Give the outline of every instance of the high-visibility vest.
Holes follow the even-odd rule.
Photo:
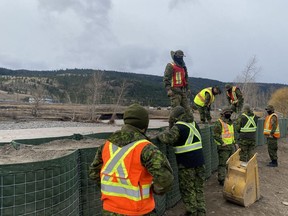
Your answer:
[[[101,192],[102,194],[101,199],[103,202],[103,209],[115,213],[127,215],[141,215],[149,213],[155,208],[155,204],[151,189],[152,181],[152,176],[141,163],[141,153],[144,147],[151,143],[144,139],[133,142],[123,147],[119,147],[108,141],[104,145],[102,153],[103,165],[100,173],[101,181]]]
[[[236,91],[237,87],[238,86],[233,86],[232,89],[233,90],[229,93],[228,91],[226,92],[228,97],[233,101],[236,101],[237,99]]]
[[[247,118],[247,120],[246,124],[242,127],[241,126],[240,132],[256,132],[257,128],[257,127],[254,117],[255,119],[255,115],[251,116],[253,117],[247,115],[244,113],[241,114]]]
[[[179,121],[175,123],[179,125],[184,125],[188,127],[189,127],[190,131],[187,139],[186,140],[185,144],[181,146],[178,146],[174,147],[175,154],[179,154],[188,152],[200,149],[202,148],[202,140],[200,132],[199,132],[195,126],[195,122],[191,123],[181,122],[183,121]],[[196,135],[197,140],[196,138],[194,142],[193,141]]]
[[[171,83],[171,87],[185,87],[187,84],[186,78],[185,76],[186,72],[184,68],[179,66],[173,62],[172,64],[171,62],[171,64],[173,68],[173,73]]]
[[[210,105],[214,102],[215,98],[212,92],[212,87],[207,87],[209,88],[206,88],[202,90],[196,95],[194,99],[194,103],[202,107],[204,107],[205,103],[205,93],[208,92],[210,96],[210,100],[208,104],[209,105]]]
[[[278,117],[276,113],[272,113],[272,114],[268,116],[265,118],[264,127],[264,135],[270,135],[270,133],[272,129],[272,124],[271,122],[272,116],[276,116],[277,120],[276,125],[277,123],[277,127],[273,135],[276,138],[280,138],[280,133],[279,126]]]
[[[222,126],[222,130],[221,135],[222,140],[224,143],[225,144],[230,145],[228,144],[233,144],[234,142],[234,128],[233,124],[230,125],[226,123],[221,119],[219,119],[220,122]],[[221,145],[221,143],[220,143],[215,140],[215,141],[217,145]]]

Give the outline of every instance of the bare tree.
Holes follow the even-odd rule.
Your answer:
[[[257,100],[259,99],[258,94],[259,94],[258,89],[258,87],[256,83],[256,78],[259,73],[260,73],[261,69],[261,68],[257,66],[257,60],[256,56],[253,56],[248,62],[241,74],[237,76],[235,81],[241,90],[242,93],[244,98],[244,102],[249,103],[252,107],[256,107],[257,105]]]
[[[114,109],[113,113],[110,120],[109,121],[110,125],[111,124],[115,123],[116,113],[119,106],[120,102],[125,95],[127,87],[128,87],[128,83],[126,79],[125,78],[122,82],[120,87],[115,90],[115,94],[117,95],[117,101],[115,106]]]
[[[103,71],[94,72],[89,83],[88,84],[88,90],[90,97],[90,109],[89,107],[90,120],[92,121],[99,120],[97,119],[96,118],[96,108],[97,104],[100,104],[101,97],[103,96],[105,89],[105,85],[103,77]]]
[[[40,115],[39,109],[41,104],[44,103],[45,99],[45,95],[46,91],[43,87],[39,85],[36,85],[30,88],[30,89],[32,97],[31,98],[30,103],[32,103],[32,116],[39,117]]]

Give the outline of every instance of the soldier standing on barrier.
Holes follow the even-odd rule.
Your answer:
[[[171,107],[173,108],[180,105],[184,107],[186,111],[191,111],[189,96],[190,96],[190,91],[188,81],[188,75],[187,68],[183,59],[183,57],[185,57],[184,53],[181,49],[176,51],[171,51],[171,57],[173,61],[172,63],[168,63],[166,66],[163,79],[165,88],[167,92],[167,95],[170,99],[171,103]]]
[[[251,159],[254,154],[254,150],[256,146],[256,134],[258,118],[260,118],[254,114],[251,110],[249,104],[245,104],[243,107],[243,111],[241,115],[237,118],[235,125],[235,129],[239,134],[239,136],[237,140],[237,143],[241,149],[240,153],[239,153],[241,162],[242,161],[247,162]]]
[[[154,145],[148,140],[145,134],[148,127],[149,119],[147,110],[138,104],[133,104],[126,109],[124,113],[124,126],[109,137],[105,144],[99,147],[92,163],[89,168],[89,177],[101,184],[101,199],[103,202],[103,208],[102,215],[106,216],[135,215],[156,215],[154,208],[155,208],[153,193],[161,195],[168,191],[172,184],[173,180],[173,176],[172,169],[165,155]]]
[[[214,124],[213,136],[214,140],[217,145],[219,163],[218,166],[218,180],[219,184],[223,186],[224,184],[225,179],[226,175],[226,162],[229,157],[234,153],[236,148],[234,138],[234,127],[231,118],[232,111],[230,107],[224,107],[221,112],[221,116]]]
[[[179,173],[179,181],[181,196],[186,208],[185,216],[204,216],[206,211],[205,203],[204,190],[205,173],[204,158],[202,148],[202,140],[199,127],[193,119],[191,112],[185,112],[184,108],[180,106],[176,106],[172,111],[170,115],[170,121],[174,123],[174,126],[168,130],[161,133],[157,136],[161,143],[174,146]]]
[[[269,156],[271,160],[267,166],[272,167],[277,167],[278,165],[278,158],[277,154],[278,146],[278,141],[277,141],[280,137],[279,122],[278,117],[276,113],[274,113],[274,108],[272,105],[268,105],[265,109],[266,110],[268,115],[265,119],[264,126],[264,134],[267,139],[268,150]]]

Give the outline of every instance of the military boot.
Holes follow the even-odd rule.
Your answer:
[[[269,163],[267,166],[272,167],[278,167],[278,161],[277,160],[273,160],[270,162]]]

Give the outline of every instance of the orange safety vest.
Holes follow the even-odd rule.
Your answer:
[[[226,92],[228,97],[233,101],[236,101],[237,99],[236,90],[238,87],[237,86],[233,86],[232,89],[231,93],[227,92],[229,91]]]
[[[101,181],[101,192],[102,194],[101,199],[103,202],[103,209],[104,209],[110,212],[127,215],[141,215],[149,213],[155,208],[155,204],[151,189],[152,181],[152,176],[141,163],[141,153],[144,147],[151,143],[145,139],[133,142],[123,147],[119,147],[107,140],[104,145],[102,153],[103,165],[100,173]]]
[[[264,127],[264,135],[270,135],[270,133],[272,129],[272,124],[271,122],[272,116],[276,116],[277,120],[276,125],[277,123],[277,127],[273,135],[274,137],[278,139],[279,137],[280,139],[280,133],[279,126],[278,117],[276,113],[274,113],[270,115],[265,118]]]
[[[221,137],[224,143],[225,144],[229,145],[234,143],[234,127],[233,125],[234,124],[230,125],[226,123],[221,119],[219,119],[220,122],[222,126],[222,130]],[[221,145],[222,144],[218,143],[215,139],[215,141],[217,145]]]
[[[174,63],[171,63],[171,64],[173,68],[173,72],[171,84],[171,87],[184,87],[188,84],[187,83],[185,76],[186,73],[184,68],[179,66]]]

